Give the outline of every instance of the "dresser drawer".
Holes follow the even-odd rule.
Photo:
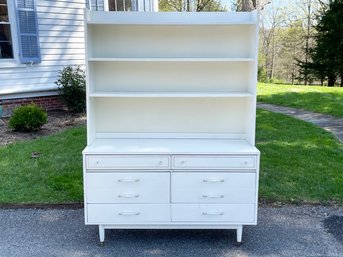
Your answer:
[[[171,184],[172,200],[173,203],[256,203],[256,173],[219,173],[201,172],[197,173],[189,172],[188,173],[182,172],[176,172],[172,174]]]
[[[87,169],[169,169],[169,156],[162,156],[140,155],[113,155],[103,156],[93,155],[91,156],[86,156],[86,165]]]
[[[90,173],[86,174],[86,193],[87,203],[169,203],[170,199],[170,175],[168,172],[162,173],[136,173],[126,172],[124,173]]]
[[[171,222],[170,209],[170,204],[87,204],[87,219],[88,223],[95,224],[114,224],[119,223],[123,224],[136,223],[167,222]]]
[[[251,169],[255,168],[256,156],[216,156],[200,155],[195,156],[173,156],[172,168],[175,169]]]
[[[175,222],[225,222],[230,223],[251,224],[255,222],[255,204],[172,204],[172,221]]]

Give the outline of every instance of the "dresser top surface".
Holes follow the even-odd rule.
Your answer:
[[[84,149],[83,153],[86,154],[259,154],[258,149],[254,146],[250,145],[246,140],[218,139],[95,139],[92,143]]]

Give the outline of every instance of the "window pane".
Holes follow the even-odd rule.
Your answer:
[[[8,24],[0,24],[0,59],[9,58],[13,58],[12,44],[11,35],[10,25]]]
[[[109,10],[112,11],[131,11],[132,9],[132,5],[131,0],[108,0],[109,6]]]
[[[0,22],[7,22],[9,21],[8,14],[7,5],[5,4],[1,4],[1,1],[0,4]]]

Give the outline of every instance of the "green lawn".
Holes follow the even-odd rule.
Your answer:
[[[262,102],[291,107],[297,108],[301,108],[306,110],[315,112],[329,114],[338,117],[343,117],[343,88],[335,87],[333,88],[317,86],[303,86],[285,85],[281,85],[258,83],[258,101]]]
[[[81,152],[86,144],[86,132],[83,126],[78,128],[70,129],[58,134],[30,141],[17,143],[0,148],[0,203],[57,203],[78,202],[82,201],[83,196],[82,175],[82,157]],[[40,153],[39,158],[31,158],[32,151]]]
[[[257,146],[261,151],[260,192],[260,198],[270,201],[293,202],[329,203],[333,201],[343,205],[343,152],[342,147],[332,135],[310,124],[279,114],[259,110],[257,114]],[[13,144],[0,148],[0,203],[60,203],[79,202],[83,200],[82,175],[82,160],[81,152],[86,143],[86,132],[84,127],[79,127],[51,136],[30,141]],[[40,157],[32,160],[31,153],[35,151],[40,153]]]
[[[324,203],[329,203],[333,201],[343,204],[343,146],[328,132],[309,123],[304,122],[285,115],[259,110],[257,113],[257,147],[261,152],[260,183],[260,197],[267,200],[274,201]]]

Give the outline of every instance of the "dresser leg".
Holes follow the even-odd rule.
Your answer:
[[[104,246],[105,234],[105,229],[103,225],[99,225],[99,234],[100,242],[100,246]]]
[[[242,239],[243,225],[241,225],[237,227],[237,233],[236,231],[237,235],[237,241],[238,245],[241,243]]]

